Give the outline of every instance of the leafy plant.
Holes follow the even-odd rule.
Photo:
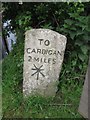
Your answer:
[[[46,28],[51,29],[60,33],[66,35],[67,39],[67,46],[66,48],[64,62],[66,66],[70,66],[69,67],[67,71],[71,71],[70,67],[76,71],[76,72],[82,70],[84,71],[85,67],[85,62],[87,65],[90,48],[90,29],[89,25],[90,17],[87,13],[90,6],[90,2],[86,3],[73,2],[73,3],[67,3],[61,2],[63,3],[52,2],[54,3],[24,3],[21,5],[20,5],[17,3],[16,2],[13,6],[13,3],[4,3],[3,5],[5,9],[3,14],[4,14],[3,20],[11,19],[11,24],[14,30],[15,28],[17,35],[22,31],[22,33],[23,33],[29,29],[34,28]],[[17,9],[18,12],[14,11],[14,9]],[[17,41],[18,43],[18,40]]]
[[[74,66],[80,69],[80,70],[84,67],[79,63],[81,62],[83,63],[88,60],[88,56],[90,49],[90,37],[89,32],[90,34],[89,30],[90,31],[88,27],[88,23],[87,25],[89,17],[89,16],[82,15],[82,13],[84,10],[83,4],[81,4],[75,3],[73,8],[74,8],[74,7],[78,9],[73,9],[71,7],[71,12],[67,14],[69,14],[69,19],[65,19],[61,29],[57,27],[57,30],[63,33],[67,36],[68,40],[67,49],[67,53],[69,50],[70,56],[70,58],[74,59],[73,60],[73,66]]]

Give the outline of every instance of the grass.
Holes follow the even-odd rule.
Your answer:
[[[2,77],[2,89],[3,87],[2,95],[3,101],[2,105],[3,113],[3,118],[81,118],[83,119],[78,112],[78,108],[80,100],[82,90],[83,86],[84,77],[85,73],[83,75],[83,72],[75,73],[73,70],[71,73],[67,72],[67,74],[64,72],[65,68],[63,67],[60,78],[59,91],[53,99],[51,98],[44,98],[40,96],[32,96],[26,99],[23,99],[22,87],[23,77],[23,60],[24,48],[24,44],[21,42],[19,42],[18,45],[15,45],[13,50],[3,61],[2,68],[3,66]]]

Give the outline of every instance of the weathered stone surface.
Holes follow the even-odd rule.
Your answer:
[[[66,37],[58,33],[48,29],[34,29],[27,31],[25,34],[25,45],[24,62],[24,71],[23,78],[24,76],[23,86],[23,90],[24,96],[33,95],[39,95],[37,94],[44,96],[55,96],[56,91],[57,91],[58,80],[61,69],[62,64],[64,56],[64,53],[66,45]]]
[[[81,115],[85,118],[89,118],[87,119],[90,120],[90,86],[89,88],[90,84],[90,57],[89,59],[88,70],[87,71],[85,81],[83,88],[83,89],[80,101],[79,108],[78,110]]]

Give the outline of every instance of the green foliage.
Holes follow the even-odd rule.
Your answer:
[[[54,2],[52,3],[23,3],[23,5],[19,5],[18,3],[4,3],[3,6],[5,10],[3,14],[3,21],[8,20],[6,19],[11,19],[11,23],[12,27],[16,30],[17,36],[17,44],[9,55],[3,62],[3,109],[4,117],[30,117],[34,118],[37,117],[42,118],[40,117],[47,118],[51,117],[66,118],[76,118],[81,117],[77,112],[79,102],[81,94],[83,84],[86,72],[89,54],[90,48],[90,17],[87,13],[90,8],[90,2],[86,3],[78,3],[80,2],[72,3],[63,3]],[[24,44],[23,40],[24,34],[25,31],[32,28],[46,28],[51,29],[60,33],[67,36],[67,45],[63,64],[62,69],[60,76],[60,82],[58,87],[60,91],[53,100],[49,101],[42,98],[36,97],[32,97],[27,100],[22,102],[22,91],[21,93],[23,77],[22,75],[23,71],[22,65],[23,67],[23,58]],[[68,103],[72,104],[72,108],[71,106],[60,106],[61,103],[62,104],[68,104]],[[54,104],[60,104],[54,106]],[[8,96],[10,96],[9,100]],[[46,106],[44,105],[47,104]]]
[[[88,57],[90,49],[90,34],[88,26],[87,22],[88,23],[89,16],[87,16],[83,15],[84,9],[84,4],[74,3],[74,5],[70,10],[68,14],[69,15],[69,19],[65,19],[64,22],[64,23],[61,28],[58,28],[57,26],[57,31],[61,32],[61,33],[66,35],[68,39],[67,47],[67,51],[65,52],[69,52],[69,54],[67,53],[69,56],[68,56],[70,61],[71,57],[73,60],[72,62],[74,63],[73,66],[74,68],[74,66],[78,68],[80,70],[82,70],[83,66],[84,65],[79,63],[81,62],[83,63],[88,60]]]
[[[23,76],[23,67],[24,49],[24,43],[23,39],[24,39],[21,34],[21,32],[19,32],[19,34],[18,38],[21,39],[17,42],[19,43],[15,45],[13,50],[3,61],[2,68],[3,66],[2,71],[3,75],[2,76],[2,89],[3,87],[2,96],[3,97],[2,106],[3,118],[74,118],[80,118],[83,120],[83,118],[79,115],[78,111],[77,111],[80,99],[83,83],[84,78],[83,80],[84,75],[82,70],[82,73],[74,73],[72,66],[70,69],[69,68],[70,66],[67,65],[67,68],[65,64],[63,67],[63,68],[60,80],[63,82],[60,81],[60,88],[59,86],[60,91],[56,94],[55,98],[45,98],[38,96],[31,96],[30,98],[24,99],[23,98],[22,88]],[[70,70],[71,68],[71,74],[69,70]],[[65,78],[67,80],[65,81]],[[82,77],[81,75],[82,74]],[[79,82],[80,81],[82,82]]]
[[[72,59],[74,64],[73,64],[76,69],[81,70],[83,69],[83,64],[88,61],[88,57],[90,49],[90,29],[89,25],[90,17],[89,15],[87,15],[88,10],[90,7],[90,2],[86,3],[81,3],[77,2],[73,3],[58,3],[52,2],[54,3],[23,3],[23,5],[20,5],[17,3],[14,4],[14,8],[13,7],[13,3],[8,3],[4,4],[4,5],[6,9],[4,13],[5,14],[4,18],[7,19],[11,19],[11,23],[13,27],[13,28],[18,30],[20,29],[24,31],[28,30],[32,28],[46,28],[51,29],[60,33],[66,35],[67,39],[67,46],[65,54],[65,59],[67,62],[68,65],[71,58]],[[18,13],[14,11],[12,17],[10,14],[12,14],[11,11],[13,11],[13,9],[17,9],[18,11]],[[82,61],[82,65],[80,64]],[[17,32],[18,34],[18,31]]]
[[[3,117],[6,117],[7,118],[14,115],[15,111],[17,115],[18,113],[20,117],[20,113],[21,111],[19,109],[20,105],[21,107],[23,97],[22,92],[22,86],[23,70],[23,44],[21,43],[17,45],[19,46],[17,48],[16,44],[14,47],[15,51],[13,49],[12,53],[10,53],[8,57],[7,56],[3,62],[2,67],[2,89],[3,89],[2,93],[3,103],[2,102],[3,110]],[[5,114],[7,113],[9,112],[9,114]],[[20,111],[19,113],[17,112]]]
[[[26,30],[30,29],[31,28],[26,26],[29,26],[30,23],[32,23],[31,20],[31,12],[27,11],[25,14],[23,13],[22,12],[20,16],[17,16],[15,23],[16,21],[16,25],[19,25],[19,27]]]

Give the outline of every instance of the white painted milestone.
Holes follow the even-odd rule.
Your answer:
[[[57,87],[57,86],[59,82],[59,77],[63,61],[64,57],[64,54],[66,46],[66,41],[67,41],[65,36],[58,33],[54,31],[47,29],[31,29],[33,30],[28,30],[25,34],[25,43],[24,58],[23,79],[24,77],[23,84],[23,90],[24,96],[38,95],[47,96],[51,96],[51,97],[55,96],[56,93],[58,88]]]

